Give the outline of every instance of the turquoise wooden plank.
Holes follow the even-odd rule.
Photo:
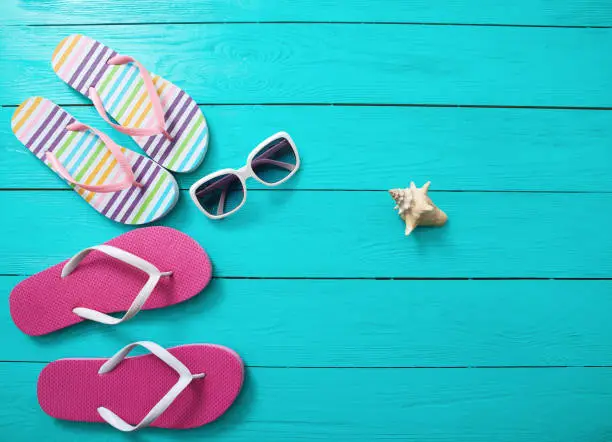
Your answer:
[[[248,442],[256,440],[276,441],[328,439],[342,442],[384,440],[464,442],[484,441],[515,442],[519,436],[522,441],[543,442],[608,441],[612,436],[609,421],[608,405],[612,399],[612,370],[597,368],[532,369],[283,369],[249,368],[244,389],[234,406],[218,422],[196,429],[176,432],[149,428],[137,435],[150,442],[194,440]],[[5,364],[0,364],[2,378],[11,380],[3,385],[3,398],[6,405],[1,411],[3,435],[13,442],[29,441],[43,439],[48,442],[84,439],[93,442],[113,440],[133,440],[134,435],[121,433],[105,424],[88,424],[58,421],[44,414],[37,404],[35,383],[42,364]]]
[[[608,258],[608,250],[612,249],[612,236],[605,234],[612,209],[612,194],[478,193],[432,193],[432,198],[449,214],[450,222],[442,228],[421,228],[408,238],[403,236],[404,225],[393,209],[393,202],[386,192],[322,192],[300,191],[283,192],[251,191],[246,205],[236,214],[220,222],[213,222],[199,212],[184,190],[176,208],[163,222],[192,236],[205,247],[213,258],[217,276],[309,277],[611,277],[612,264]],[[10,215],[3,227],[4,240],[0,260],[0,274],[31,274],[67,258],[83,248],[105,241],[129,229],[100,216],[73,191],[5,191],[0,193],[0,207],[7,208]],[[595,240],[588,240],[587,231],[593,233]]]
[[[468,26],[346,25],[330,24],[302,25],[282,24],[213,25],[12,27],[10,37],[0,41],[0,72],[0,104],[18,104],[29,95],[41,95],[60,103],[84,103],[85,99],[63,83],[50,68],[51,53],[61,38],[78,31],[102,40],[117,51],[134,56],[155,72],[165,76],[182,86],[200,103],[351,103],[552,106],[612,106],[612,59],[602,56],[612,44],[612,29],[524,28]]]
[[[458,190],[612,191],[612,176],[609,172],[612,156],[609,141],[612,137],[609,112],[603,111],[518,109],[302,106],[202,106],[211,128],[212,137],[207,159],[195,173],[178,176],[181,187],[186,188],[206,173],[228,167],[241,167],[250,151],[259,141],[280,130],[287,130],[297,142],[304,164],[300,179],[287,182],[284,188],[381,190],[407,185],[411,179],[421,183],[431,179],[435,189]],[[32,156],[14,136],[8,123],[14,108],[1,108],[0,113],[0,157],[0,188],[65,188],[65,184]],[[139,150],[131,138],[114,131],[103,122],[92,107],[70,107],[69,111],[83,122],[97,127],[128,147]],[[253,187],[264,187],[253,181]]]
[[[611,303],[612,281],[470,281],[236,280],[215,279],[208,288],[193,300],[173,308],[140,313],[136,319],[114,328],[94,323],[81,324],[47,336],[34,338],[24,334],[14,326],[7,307],[0,310],[0,333],[3,337],[4,349],[0,359],[7,361],[51,361],[57,358],[74,356],[95,357],[101,354],[112,354],[126,343],[145,338],[171,346],[189,341],[222,343],[238,351],[250,366],[335,367],[564,366],[595,366],[612,365],[612,325],[608,319]],[[0,277],[0,291],[6,296],[22,277]]]
[[[481,0],[414,0],[410,1],[378,0],[375,8],[368,0],[354,0],[339,2],[332,2],[321,0],[293,0],[290,5],[280,0],[257,0],[243,1],[211,0],[204,2],[197,0],[183,0],[178,8],[175,2],[168,0],[121,0],[89,2],[85,8],[69,0],[52,1],[48,0],[37,1],[5,0],[3,4],[3,14],[0,23],[7,24],[122,23],[165,23],[215,21],[229,22],[238,21],[262,21],[395,22],[458,23],[540,25],[565,26],[612,26],[612,5],[606,0],[520,0],[513,2],[511,7],[504,3]]]

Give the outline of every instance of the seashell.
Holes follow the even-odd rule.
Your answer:
[[[448,218],[446,214],[434,204],[427,194],[431,181],[427,181],[422,188],[417,188],[413,182],[410,183],[410,187],[402,189],[400,188],[388,190],[397,205],[394,208],[405,222],[405,235],[407,236],[418,226],[441,226],[446,223]]]

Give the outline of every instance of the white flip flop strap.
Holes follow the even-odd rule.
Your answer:
[[[141,346],[147,349],[156,356],[177,372],[179,376],[179,380],[168,392],[147,414],[138,424],[134,426],[127,423],[120,417],[110,410],[104,407],[99,407],[97,410],[101,417],[109,424],[119,430],[125,432],[130,432],[148,426],[164,412],[187,386],[195,379],[203,378],[206,374],[192,374],[186,366],[170,353],[162,347],[155,343],[150,341],[139,341],[126,346],[119,351],[100,367],[98,374],[103,375],[110,372],[119,365],[130,351],[137,346]]]
[[[66,263],[62,270],[61,277],[64,278],[71,274],[82,260],[92,251],[96,250],[134,267],[148,274],[149,278],[143,287],[137,295],[129,308],[121,318],[117,318],[95,310],[84,307],[77,307],[73,309],[73,313],[83,318],[105,324],[110,325],[115,325],[128,320],[138,313],[151,295],[157,284],[162,276],[170,276],[173,272],[162,272],[153,264],[133,254],[110,245],[100,245],[87,248],[78,253]]]

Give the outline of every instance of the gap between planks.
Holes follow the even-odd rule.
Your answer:
[[[241,103],[204,103],[197,103],[198,106],[265,106],[274,107],[272,106],[318,107],[388,107],[421,108],[447,108],[488,109],[515,109],[538,110],[573,110],[596,111],[611,111],[612,107],[582,106],[550,106],[508,105],[462,104],[449,104],[443,103],[439,104],[419,103],[317,103],[283,102],[263,102],[257,103],[253,102],[249,103],[245,102]],[[85,103],[57,103],[58,106],[65,107],[93,107],[93,104]],[[0,108],[17,108],[20,104],[1,104]]]
[[[289,276],[266,276],[262,277],[254,276],[213,276],[212,279],[221,280],[305,280],[328,281],[425,281],[607,281],[612,280],[612,277],[578,277],[574,278],[570,277],[477,277],[332,277],[311,277]],[[33,276],[30,274],[6,273],[0,273],[0,277],[24,277]]]
[[[410,370],[434,369],[451,370],[476,369],[563,369],[567,368],[569,369],[580,368],[589,369],[612,368],[612,365],[552,365],[548,366],[534,365],[518,365],[514,366],[508,365],[497,365],[485,366],[481,365],[469,366],[291,366],[269,365],[253,365],[245,364],[246,368],[269,369],[294,370],[308,370],[312,369],[317,370],[325,369],[334,370]],[[53,361],[13,360],[0,360],[0,364],[26,363],[27,364],[47,364]]]
[[[610,194],[612,191],[581,191],[559,190],[474,190],[452,189],[438,189],[429,191],[432,193],[473,193],[477,194],[484,193],[505,193],[536,194]],[[367,193],[382,192],[388,192],[388,189],[326,189],[304,188],[297,189],[265,188],[254,188],[248,190],[255,192],[363,192]],[[40,192],[44,191],[59,192],[63,192],[72,191],[72,188],[0,188],[0,192]],[[184,191],[189,190],[189,187],[179,187]]]
[[[20,25],[22,24],[9,24],[4,26],[9,27],[58,27],[81,26],[133,26],[156,25],[217,25],[221,24],[236,25],[251,25],[255,24],[262,25],[310,25],[315,24],[338,25],[391,25],[424,26],[479,27],[505,27],[528,28],[583,29],[608,29],[612,27],[599,25],[592,26],[582,25],[555,25],[521,24],[483,23],[430,22],[389,21],[289,21],[178,21],[138,22],[118,23],[114,22],[104,23],[61,23],[51,24],[45,23]]]

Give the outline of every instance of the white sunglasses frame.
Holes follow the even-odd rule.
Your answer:
[[[262,184],[271,187],[277,186],[285,182],[289,179],[296,173],[300,166],[300,156],[296,144],[287,132],[281,131],[267,138],[255,147],[248,156],[246,165],[239,169],[226,168],[207,175],[197,181],[190,187],[189,192],[191,198],[199,210],[210,219],[222,219],[238,211],[246,202],[248,190],[246,184],[246,180],[250,178],[254,178]],[[244,190],[243,194],[243,198],[240,204],[232,210],[226,213],[219,215],[214,215],[207,212],[199,202],[195,191],[205,182],[222,175],[231,174],[236,175],[239,179]],[[289,143],[295,154],[296,159],[296,163],[294,168],[286,177],[279,181],[274,183],[268,183],[260,179],[254,172],[252,168],[252,162],[257,154],[266,146],[271,142],[280,138],[285,138]]]

